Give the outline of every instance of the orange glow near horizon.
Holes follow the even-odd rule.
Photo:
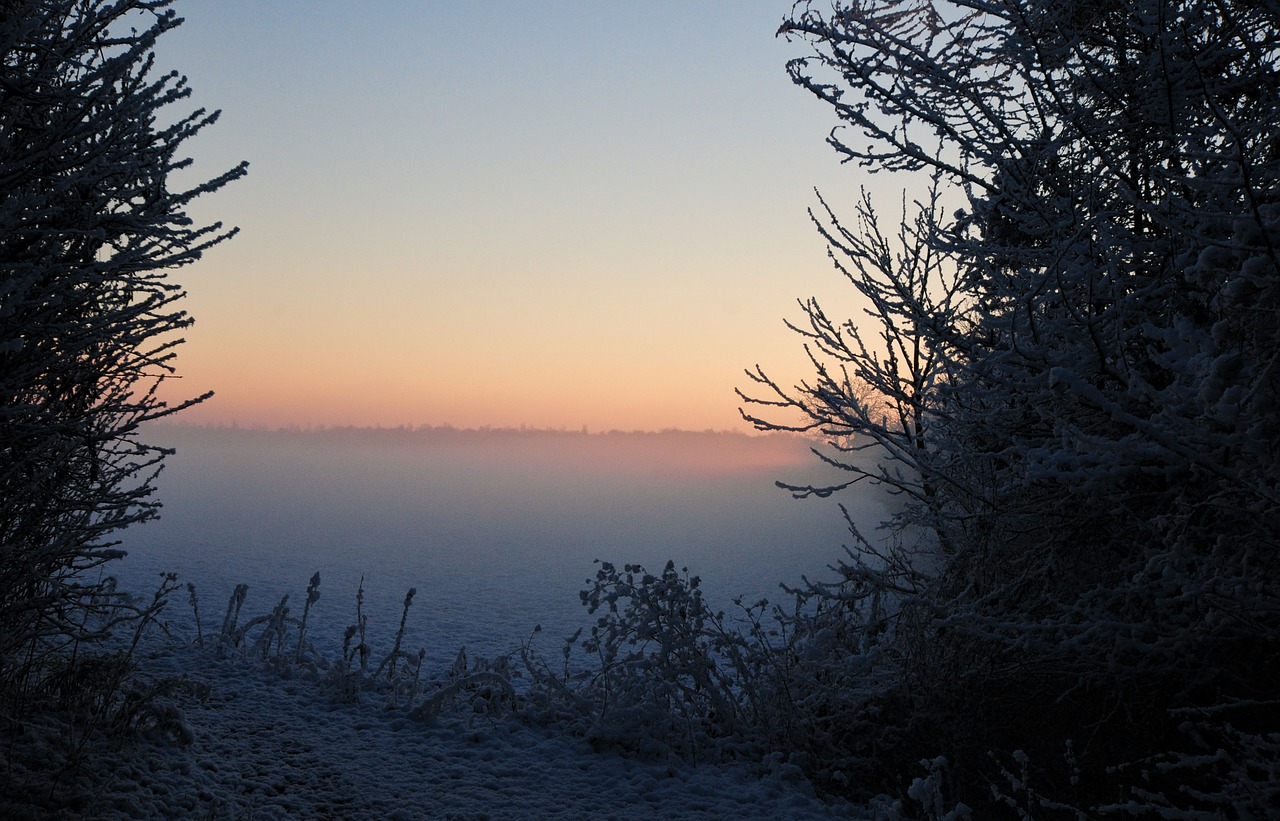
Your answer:
[[[170,401],[212,390],[218,395],[182,416],[193,423],[257,426],[434,425],[652,430],[745,430],[734,389],[748,386],[742,371],[758,363],[788,385],[808,371],[799,340],[781,321],[798,315],[794,300],[817,294],[837,317],[856,313],[806,214],[818,183],[833,206],[856,199],[859,182],[823,144],[830,114],[789,84],[784,66],[803,49],[773,37],[786,5],[756,0],[724,8],[673,3],[603,5],[573,16],[536,4],[400,4],[375,10],[352,4],[279,2],[182,5],[186,23],[160,44],[160,63],[189,75],[196,105],[222,109],[222,118],[190,145],[200,182],[247,158],[249,177],[193,204],[193,218],[240,226],[241,234],[173,277],[189,291],[184,306],[197,320],[176,360],[182,378],[164,387]],[[889,185],[885,210],[897,213],[901,191]]]
[[[700,384],[685,374],[653,374],[628,380],[625,372],[608,379],[596,373],[587,385],[572,386],[573,374],[542,374],[542,382],[523,382],[495,375],[492,381],[439,372],[419,378],[389,370],[346,374],[342,383],[329,383],[312,373],[294,374],[294,379],[278,378],[267,371],[251,374],[230,372],[212,363],[207,370],[190,365],[181,369],[185,377],[166,388],[165,395],[175,401],[210,387],[216,396],[182,413],[178,420],[195,424],[238,424],[246,426],[384,426],[528,427],[549,429],[632,430],[750,430],[739,416],[730,378],[721,385]]]

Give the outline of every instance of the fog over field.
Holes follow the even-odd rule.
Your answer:
[[[148,440],[176,448],[157,485],[163,517],[124,534],[129,556],[117,571],[127,588],[145,591],[164,570],[197,585],[205,631],[217,628],[234,585],[249,584],[245,615],[267,612],[285,593],[300,611],[309,577],[320,572],[322,597],[312,612],[315,641],[336,646],[346,625],[354,621],[357,589],[363,575],[370,632],[383,638],[395,632],[407,588],[417,588],[405,640],[442,662],[464,644],[472,654],[504,653],[542,624],[544,650],[589,620],[577,596],[599,560],[660,570],[668,559],[702,578],[706,596],[726,609],[734,596],[783,598],[777,582],[824,575],[849,539],[834,498],[795,500],[774,481],[821,482],[839,479],[808,451],[809,443],[797,437],[685,432],[592,434],[559,431],[355,429],[277,431],[172,426],[150,430]],[[841,495],[857,521],[868,530],[885,517],[888,499],[881,491],[860,488]],[[187,619],[187,603],[173,601],[168,617]]]

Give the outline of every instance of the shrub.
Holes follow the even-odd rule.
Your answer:
[[[64,669],[133,612],[102,570],[123,553],[115,539],[121,529],[156,516],[151,484],[167,451],[139,441],[139,426],[200,401],[203,397],[169,406],[156,391],[173,372],[174,350],[192,320],[178,305],[184,294],[167,273],[197,260],[205,250],[232,235],[218,224],[199,227],[186,214],[191,201],[246,173],[244,164],[191,189],[171,189],[169,174],[190,164],[176,152],[217,117],[202,110],[175,118],[169,110],[191,93],[177,73],[156,76],[152,52],[157,39],[181,23],[165,0],[11,0],[0,9],[0,253],[0,598],[0,709],[8,721],[22,721],[49,672]]]
[[[757,369],[749,374],[775,419],[748,415],[759,427],[813,430],[830,440],[823,457],[861,480],[886,484],[910,500],[897,524],[919,528],[929,537],[887,558],[860,541],[837,586],[811,593],[841,603],[856,633],[884,621],[870,655],[845,641],[829,644],[832,670],[872,665],[846,685],[834,707],[859,735],[828,746],[895,796],[908,793],[911,762],[945,756],[956,798],[982,812],[1048,816],[1134,811],[1173,817],[1264,817],[1278,812],[1273,791],[1253,788],[1276,768],[1274,683],[1280,673],[1280,480],[1277,431],[1280,294],[1280,22],[1275,5],[1213,0],[1086,3],[868,0],[831,6],[799,2],[779,31],[812,47],[788,65],[793,80],[830,107],[843,124],[828,140],[841,155],[878,171],[930,174],[931,191],[897,237],[880,232],[868,196],[847,227],[827,208],[817,222],[837,268],[869,305],[870,324],[833,320],[811,300],[799,325],[817,376],[786,389]],[[848,455],[863,446],[880,449],[883,467],[867,470]],[[1017,781],[1013,804],[988,787]],[[1061,754],[1066,739],[1075,744],[1071,764]]]

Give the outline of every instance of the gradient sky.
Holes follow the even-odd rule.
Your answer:
[[[887,182],[840,163],[824,142],[834,116],[786,79],[785,62],[806,48],[774,37],[790,0],[698,2],[333,2],[314,0],[221,0],[177,4],[186,24],[161,40],[159,61],[188,75],[197,105],[223,109],[221,121],[189,145],[197,174],[209,177],[246,158],[250,176],[196,204],[195,218],[239,225],[242,234],[178,274],[197,322],[179,356],[183,393],[216,390],[216,398],[186,414],[186,421],[251,425],[491,425],[604,429],[741,428],[733,387],[746,385],[741,370],[758,362],[780,375],[803,376],[800,342],[781,322],[798,314],[795,298],[818,294],[833,313],[853,310],[806,214],[816,185],[835,204],[853,202],[859,186]],[[896,212],[899,194],[886,187],[885,210]]]

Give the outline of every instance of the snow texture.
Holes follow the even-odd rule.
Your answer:
[[[642,760],[593,750],[587,742],[508,718],[445,715],[431,722],[417,722],[400,712],[385,711],[371,699],[361,704],[335,704],[312,679],[282,674],[245,658],[215,659],[213,651],[157,634],[140,666],[151,676],[187,676],[187,693],[178,703],[192,741],[185,747],[168,738],[144,738],[126,744],[120,753],[88,768],[61,791],[86,796],[79,809],[85,818],[173,818],[520,819],[577,818],[617,819],[817,819],[849,817],[848,808],[822,801],[794,772],[738,764],[694,767],[679,761]],[[22,807],[0,807],[2,817],[23,817]],[[31,742],[28,752],[37,755],[53,738]]]
[[[313,665],[270,665],[245,649],[219,654],[217,637],[232,586],[249,583],[240,623],[267,616],[286,592],[293,619],[303,615],[306,578],[320,571],[319,597],[310,605],[306,638],[324,658],[337,659],[345,626],[354,622],[360,577],[375,665],[390,648],[407,589],[417,586],[402,648],[413,657],[424,650],[420,703],[438,689],[461,646],[474,658],[512,652],[539,622],[538,652],[558,657],[560,638],[591,621],[578,598],[595,558],[687,559],[728,596],[768,590],[788,576],[788,562],[819,568],[837,550],[839,518],[772,487],[772,478],[809,462],[805,443],[718,435],[561,437],[542,446],[534,434],[444,448],[435,436],[411,447],[401,434],[352,433],[358,441],[344,446],[335,434],[278,434],[174,429],[165,434],[180,448],[164,481],[165,518],[128,534],[129,558],[113,567],[125,588],[149,599],[160,571],[177,572],[179,586],[136,659],[142,681],[178,678],[184,683],[156,702],[165,720],[118,748],[92,742],[90,762],[75,775],[61,774],[53,803],[85,818],[788,819],[849,817],[850,809],[818,797],[798,768],[785,762],[722,762],[625,755],[539,723],[518,709],[490,716],[454,702],[429,719],[385,707],[386,695],[362,691],[359,703],[344,702]],[[44,817],[51,775],[24,766],[65,759],[69,742],[55,729],[26,726],[9,784],[30,785],[39,808],[0,805],[0,818]],[[204,647],[199,646],[186,583],[197,592]],[[706,475],[705,466],[735,464],[725,476]],[[879,517],[881,500],[868,501],[864,516]],[[370,439],[394,438],[396,447],[374,447]]]

